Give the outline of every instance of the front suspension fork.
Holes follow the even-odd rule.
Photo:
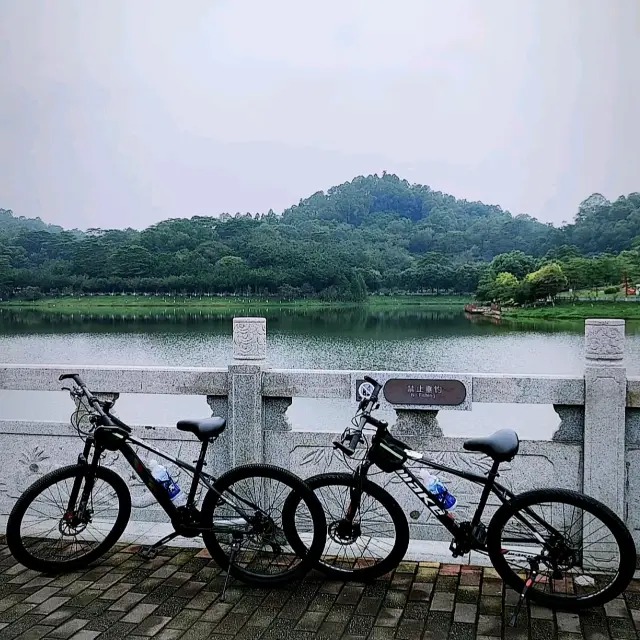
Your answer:
[[[349,502],[344,519],[350,524],[352,524],[355,517],[360,509],[362,492],[363,476],[364,471],[361,467],[354,475],[354,483],[349,488]]]
[[[94,445],[94,441],[92,437],[88,437],[82,454],[78,458],[78,465],[83,466],[83,471],[76,476],[72,488],[64,517],[66,521],[71,522],[79,514],[84,515],[92,493],[95,481],[96,472],[102,452],[94,448],[94,457],[89,465],[87,461],[92,449]],[[84,487],[80,496],[80,490],[83,480],[85,480]],[[76,506],[79,498],[79,504]]]

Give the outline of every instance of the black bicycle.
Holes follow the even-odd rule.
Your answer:
[[[203,471],[208,445],[224,432],[226,421],[216,417],[178,422],[177,429],[194,434],[202,443],[199,457],[193,466],[166,453],[131,435],[132,429],[111,413],[112,403],[101,401],[94,396],[77,373],[61,375],[59,380],[72,379],[75,384],[69,391],[79,407],[84,404],[89,427],[83,431],[79,422],[75,425],[86,444],[76,464],[57,469],[41,477],[23,493],[14,506],[7,522],[7,543],[16,560],[31,569],[49,574],[77,570],[100,558],[115,544],[125,531],[131,514],[131,497],[127,484],[118,474],[103,464],[107,452],[119,451],[170,518],[174,532],[142,550],[143,557],[152,558],[161,546],[177,536],[194,537],[201,535],[212,558],[231,575],[251,585],[271,587],[301,578],[318,560],[325,544],[326,522],[320,501],[301,479],[287,470],[266,464],[250,464],[236,467],[216,478]],[[176,487],[168,477],[157,481],[131,445],[139,447],[167,460],[194,476],[186,500],[181,506],[174,505]],[[294,496],[299,507],[284,520],[281,515],[284,498]],[[200,508],[195,503],[199,485],[207,490]],[[299,554],[288,542],[293,537],[297,542],[304,538],[304,546]]]
[[[575,610],[600,605],[618,596],[630,583],[636,567],[636,548],[629,530],[612,510],[589,496],[563,489],[537,489],[517,495],[496,481],[500,464],[512,460],[519,450],[519,438],[513,430],[501,430],[488,437],[471,439],[464,443],[464,449],[484,454],[492,459],[491,468],[484,474],[460,470],[431,460],[391,435],[387,423],[370,415],[377,408],[381,384],[366,376],[361,402],[351,428],[333,446],[350,458],[363,437],[363,429],[369,425],[375,430],[366,454],[353,473],[325,473],[307,479],[306,483],[320,498],[326,513],[328,528],[327,545],[317,567],[334,579],[367,581],[385,574],[396,567],[405,555],[409,544],[409,525],[403,510],[391,494],[367,477],[373,464],[384,472],[396,474],[452,536],[450,547],[453,557],[463,556],[473,551],[485,553],[504,582],[521,594],[519,605],[528,597],[545,606]],[[446,507],[442,493],[431,493],[408,463],[412,463],[451,474],[482,486],[481,498],[471,520],[461,522]],[[486,527],[482,522],[483,511],[492,492],[502,502]],[[284,517],[293,517],[299,499],[291,495],[284,507]],[[304,548],[303,538],[294,541],[299,552]]]

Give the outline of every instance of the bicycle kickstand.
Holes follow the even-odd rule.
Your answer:
[[[231,546],[231,551],[229,559],[229,565],[223,588],[220,599],[221,602],[225,602],[225,597],[230,577],[230,569],[240,548],[241,542],[241,538],[234,536]]]
[[[522,591],[520,594],[518,602],[514,613],[509,623],[509,626],[515,627],[520,610],[523,604],[529,589],[535,582],[538,572],[538,563],[531,560],[531,571],[529,576],[526,580]]]
[[[155,558],[158,554],[160,547],[162,546],[179,535],[176,531],[175,531],[170,534],[164,537],[153,545],[148,545],[141,548],[138,553],[143,558],[147,560],[151,560]]]

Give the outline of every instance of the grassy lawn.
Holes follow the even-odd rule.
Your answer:
[[[230,313],[248,309],[311,309],[353,307],[358,303],[338,302],[327,302],[319,300],[282,301],[273,299],[216,297],[132,296],[107,296],[48,298],[32,302],[18,301],[0,302],[0,307],[60,313],[86,313],[90,314],[139,313],[172,309],[217,311]],[[459,296],[371,296],[360,305],[373,309],[390,309],[402,307],[462,308],[471,299]]]
[[[597,302],[578,302],[574,303],[564,302],[558,303],[554,306],[550,306],[535,308],[513,309],[504,309],[501,317],[514,319],[527,318],[555,320],[574,320],[592,318],[616,318],[632,320],[640,320],[640,302],[611,302],[599,301]]]

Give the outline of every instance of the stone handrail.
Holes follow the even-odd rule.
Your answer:
[[[384,399],[385,407],[396,411],[394,431],[414,446],[428,449],[436,458],[460,465],[477,464],[478,456],[461,451],[462,440],[444,437],[438,423],[438,411],[457,410],[472,411],[474,403],[539,404],[553,405],[562,422],[552,441],[524,441],[509,473],[515,490],[544,486],[563,486],[582,491],[602,500],[628,521],[636,539],[640,540],[640,414],[640,377],[627,377],[624,365],[624,322],[620,320],[588,320],[585,324],[585,366],[583,375],[527,375],[337,370],[274,370],[267,365],[266,321],[261,318],[235,318],[233,335],[234,359],[226,368],[108,366],[14,365],[0,364],[0,391],[60,391],[59,375],[63,372],[78,371],[93,391],[117,401],[119,394],[177,394],[205,396],[213,414],[225,416],[229,426],[211,456],[211,471],[221,471],[233,464],[261,460],[290,467],[305,477],[329,468],[345,470],[330,446],[335,434],[293,431],[286,414],[293,398],[318,398],[352,400],[355,406],[357,381],[367,374],[379,379],[436,380],[455,379],[465,387],[465,399],[457,405],[392,405]],[[5,491],[0,485],[0,508],[6,513],[22,488],[49,467],[74,461],[78,446],[71,429],[50,423],[14,422],[3,420],[0,406],[0,464],[4,464]],[[145,436],[195,457],[198,444],[177,429],[142,427]],[[426,513],[412,522],[412,533],[418,537],[433,536]],[[477,497],[451,478],[446,479],[471,506]],[[154,519],[157,513],[145,508],[143,518]],[[403,501],[402,487],[390,486]],[[346,425],[335,425],[338,432]]]

